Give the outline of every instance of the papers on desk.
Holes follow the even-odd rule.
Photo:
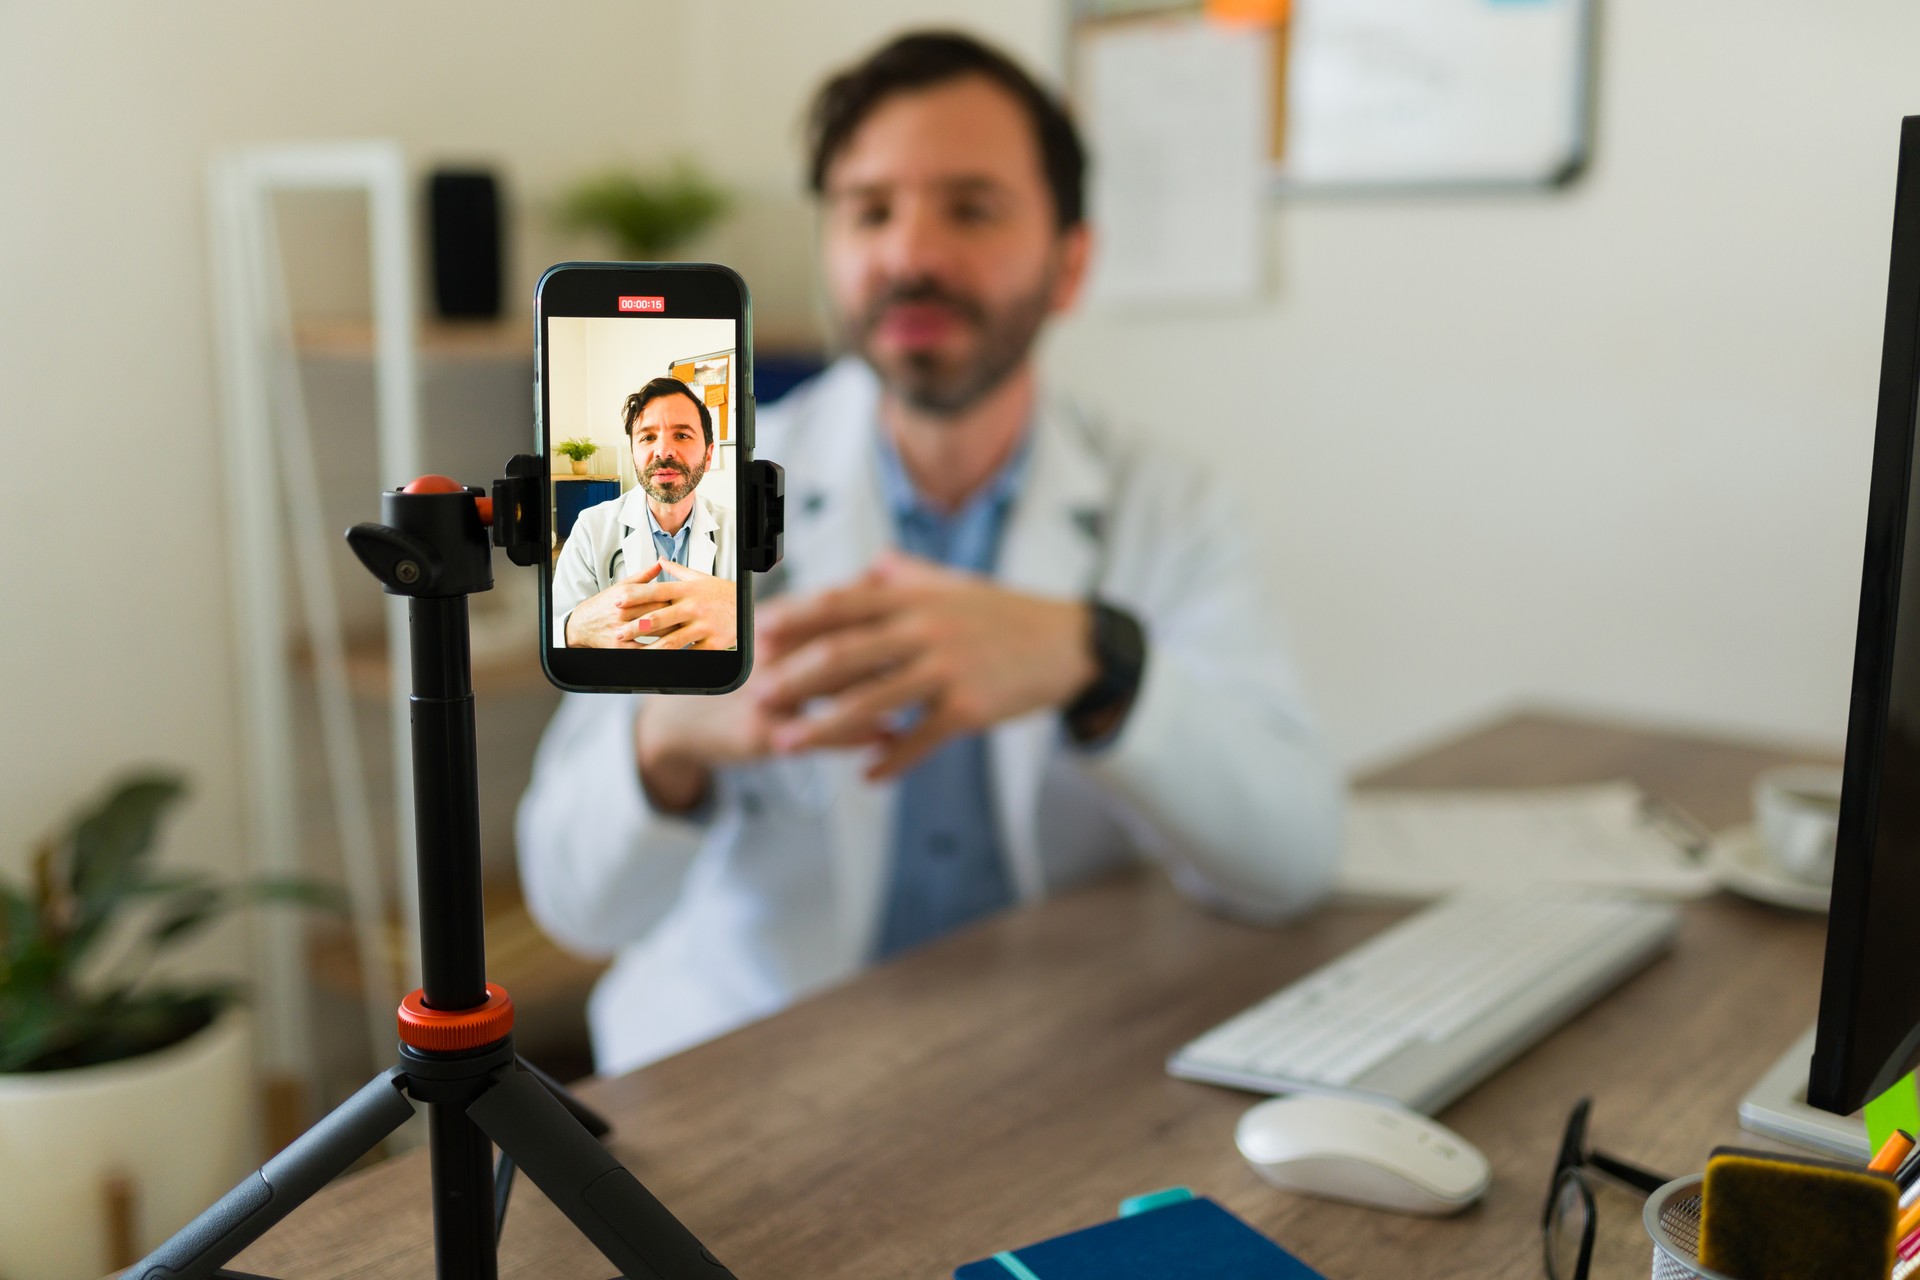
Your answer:
[[[1651,800],[1633,783],[1621,780],[1573,787],[1485,790],[1363,790],[1353,794],[1337,890],[1368,896],[1426,899],[1460,889],[1534,883],[1579,884],[1676,897],[1699,896],[1714,888],[1714,879],[1698,858],[1699,841],[1681,816]]]

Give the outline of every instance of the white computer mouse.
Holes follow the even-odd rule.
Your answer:
[[[1258,1104],[1243,1114],[1236,1131],[1237,1147],[1263,1179],[1279,1187],[1311,1195],[1413,1214],[1444,1215],[1461,1210],[1479,1198],[1490,1183],[1490,1168],[1484,1156],[1461,1137],[1427,1117],[1396,1106],[1341,1097],[1304,1095],[1281,1096]]]

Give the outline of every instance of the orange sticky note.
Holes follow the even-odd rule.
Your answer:
[[[1207,18],[1217,22],[1239,25],[1278,25],[1286,21],[1290,6],[1289,0],[1205,0],[1204,11]]]

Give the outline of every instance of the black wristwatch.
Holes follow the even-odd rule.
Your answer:
[[[1106,736],[1119,727],[1112,714],[1125,709],[1137,694],[1143,676],[1146,657],[1146,639],[1142,626],[1131,614],[1098,599],[1090,601],[1090,641],[1099,673],[1093,683],[1062,711],[1069,732],[1082,741]]]

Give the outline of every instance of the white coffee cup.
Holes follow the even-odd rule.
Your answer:
[[[1842,781],[1841,769],[1821,766],[1797,765],[1768,769],[1756,777],[1753,788],[1755,819],[1762,845],[1775,865],[1794,878],[1817,884],[1828,884],[1832,878]]]

